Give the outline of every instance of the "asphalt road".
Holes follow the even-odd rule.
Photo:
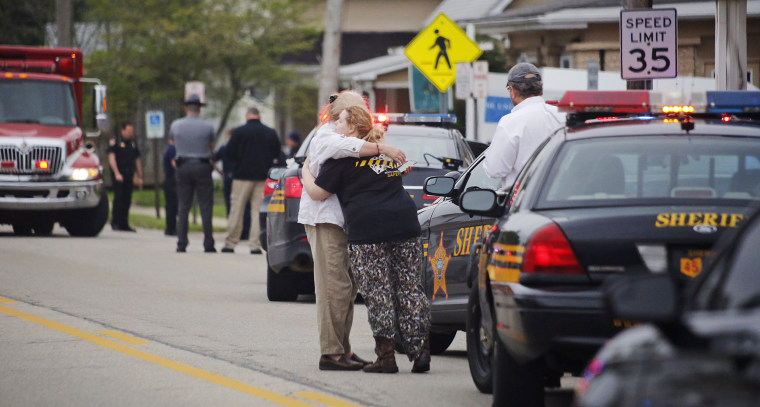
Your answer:
[[[317,369],[319,355],[314,298],[304,295],[295,303],[270,303],[266,297],[266,262],[264,256],[249,255],[247,245],[239,244],[236,254],[203,254],[201,234],[191,234],[187,254],[175,253],[176,240],[157,231],[141,229],[136,233],[104,231],[96,238],[72,238],[57,226],[52,237],[16,237],[9,226],[0,227],[0,406],[176,406],[212,405],[235,406],[489,406],[492,398],[477,391],[469,375],[464,337],[461,332],[448,352],[432,358],[432,371],[426,374],[410,374],[411,364],[403,355],[396,355],[401,372],[392,376],[357,372],[324,372]],[[373,358],[374,344],[363,304],[357,304],[352,335],[354,351],[366,359]],[[547,398],[549,405],[568,405],[568,391],[561,391]],[[217,234],[217,249],[222,248],[223,234]]]

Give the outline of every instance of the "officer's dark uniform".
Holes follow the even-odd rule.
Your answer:
[[[134,183],[134,177],[136,169],[136,160],[141,155],[136,142],[134,139],[127,141],[119,137],[112,140],[107,151],[109,153],[114,153],[118,169],[123,177],[123,182],[118,182],[113,171],[111,171],[111,175],[114,192],[114,198],[111,224],[113,229],[120,230],[131,230],[128,221],[128,215],[131,204],[131,200]]]

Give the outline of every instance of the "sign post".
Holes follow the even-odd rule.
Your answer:
[[[146,111],[145,115],[146,131],[146,137],[152,140],[154,177],[154,190],[155,202],[156,218],[160,220],[160,209],[159,184],[159,147],[158,140],[163,139],[165,135],[164,112],[162,111]]]
[[[441,93],[445,93],[450,86],[454,84],[456,77],[456,63],[461,62],[471,62],[475,60],[482,54],[482,50],[466,34],[457,24],[448,18],[445,14],[441,13],[409,43],[405,49],[405,54],[409,59],[436,87]]]
[[[652,9],[620,10],[621,72],[621,78],[627,80],[644,80],[677,77],[677,57],[678,53],[677,38],[678,34],[676,9],[672,8],[665,9]]]

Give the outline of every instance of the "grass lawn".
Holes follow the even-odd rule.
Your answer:
[[[165,218],[158,219],[154,216],[130,213],[129,215],[130,225],[136,227],[165,230]],[[155,206],[155,190],[151,188],[140,189],[135,188],[132,195],[132,205],[144,206],[154,208]],[[221,183],[215,183],[214,190],[214,197],[213,216],[216,217],[226,218],[226,211]],[[191,212],[189,227],[189,231],[202,231],[201,224],[192,222],[193,217]],[[165,203],[163,190],[159,189],[159,194],[160,207],[163,208]],[[226,231],[226,225],[214,225],[214,231],[219,232]],[[113,203],[113,191],[108,191],[109,202]],[[200,221],[200,213],[197,218],[199,223]]]

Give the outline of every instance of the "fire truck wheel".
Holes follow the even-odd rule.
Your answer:
[[[38,236],[50,236],[54,228],[55,221],[40,220],[42,221],[37,221],[32,224],[32,229],[34,230],[34,234]]]
[[[93,208],[83,209],[79,209],[71,212],[65,221],[62,225],[68,232],[71,236],[80,237],[93,237],[98,235],[103,228],[108,218],[109,208],[108,199],[105,193],[103,193],[97,206]]]
[[[28,236],[32,234],[32,228],[30,224],[26,223],[13,223],[12,225],[14,234],[16,235],[23,236]]]

